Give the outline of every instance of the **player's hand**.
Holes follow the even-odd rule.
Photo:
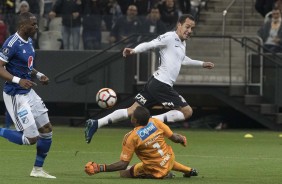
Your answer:
[[[204,62],[203,64],[203,68],[211,69],[214,68],[214,63],[210,62]]]
[[[128,57],[126,56],[131,55],[135,53],[133,49],[131,48],[125,48],[123,51],[123,57]]]
[[[102,164],[98,164],[94,162],[88,162],[85,166],[84,172],[85,170],[86,174],[91,175],[93,175],[103,171],[105,171],[105,167],[104,163],[102,166]]]
[[[180,135],[182,139],[182,142],[180,144],[185,147],[186,147],[187,143],[187,140],[185,136],[181,135]]]
[[[20,79],[19,84],[22,88],[27,89],[31,88],[33,86],[37,86],[37,84],[32,81],[25,79]]]
[[[40,77],[39,80],[42,85],[48,85],[49,83],[49,78],[46,76],[44,75]]]

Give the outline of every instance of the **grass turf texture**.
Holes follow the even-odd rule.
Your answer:
[[[261,131],[206,131],[174,129],[172,131],[187,135],[188,147],[183,147],[179,144],[174,144],[168,140],[168,143],[173,146],[177,161],[195,168],[199,171],[199,176],[190,178],[183,178],[181,173],[173,172],[177,175],[174,179],[162,180],[140,179],[129,179],[119,178],[118,172],[108,173],[102,173],[92,176],[86,175],[83,170],[85,164],[89,161],[94,161],[98,163],[111,163],[117,161],[120,154],[122,137],[131,129],[103,128],[98,131],[89,145],[84,142],[84,128],[54,127],[53,145],[45,163],[45,169],[51,174],[57,177],[55,180],[29,177],[35,157],[35,146],[19,146],[11,143],[0,137],[0,184],[18,184],[43,183],[61,184],[65,183],[84,184],[94,183],[105,184],[119,183],[126,184],[167,183],[219,184],[227,183],[230,184],[266,183],[277,184],[282,182],[282,138],[279,138],[279,132]],[[250,139],[243,138],[246,133],[250,133],[255,137]],[[131,163],[136,163],[138,160],[135,156]]]

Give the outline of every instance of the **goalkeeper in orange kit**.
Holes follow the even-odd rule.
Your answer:
[[[170,171],[172,170],[182,172],[184,177],[198,176],[198,172],[194,169],[183,165],[175,161],[175,156],[171,147],[165,141],[165,137],[169,138],[173,142],[182,144],[184,147],[187,144],[186,137],[179,134],[173,133],[169,127],[159,120],[154,118],[150,118],[150,113],[145,107],[138,106],[131,117],[131,121],[135,128],[124,136],[122,147],[122,151],[120,157],[120,161],[110,164],[98,164],[94,162],[88,162],[85,166],[85,172],[89,175],[93,175],[102,172],[107,172],[120,171],[120,176],[130,178],[152,178],[159,179],[172,177],[173,175]],[[128,166],[133,156],[134,151],[141,162],[134,165],[128,168]]]

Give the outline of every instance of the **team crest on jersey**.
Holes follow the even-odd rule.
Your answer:
[[[33,57],[31,56],[29,56],[28,61],[28,67],[31,71],[33,68]]]
[[[152,122],[150,122],[147,124],[148,125],[142,128],[137,131],[138,136],[140,137],[142,141],[146,139],[148,137],[155,132],[156,132],[157,128],[155,126]]]
[[[2,52],[4,55],[8,55],[9,53],[9,48],[4,48],[3,47]]]

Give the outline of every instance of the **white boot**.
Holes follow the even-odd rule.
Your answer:
[[[44,178],[55,179],[56,177],[49,174],[45,171],[44,171],[42,167],[33,167],[33,168],[30,174],[31,177],[39,177]]]

